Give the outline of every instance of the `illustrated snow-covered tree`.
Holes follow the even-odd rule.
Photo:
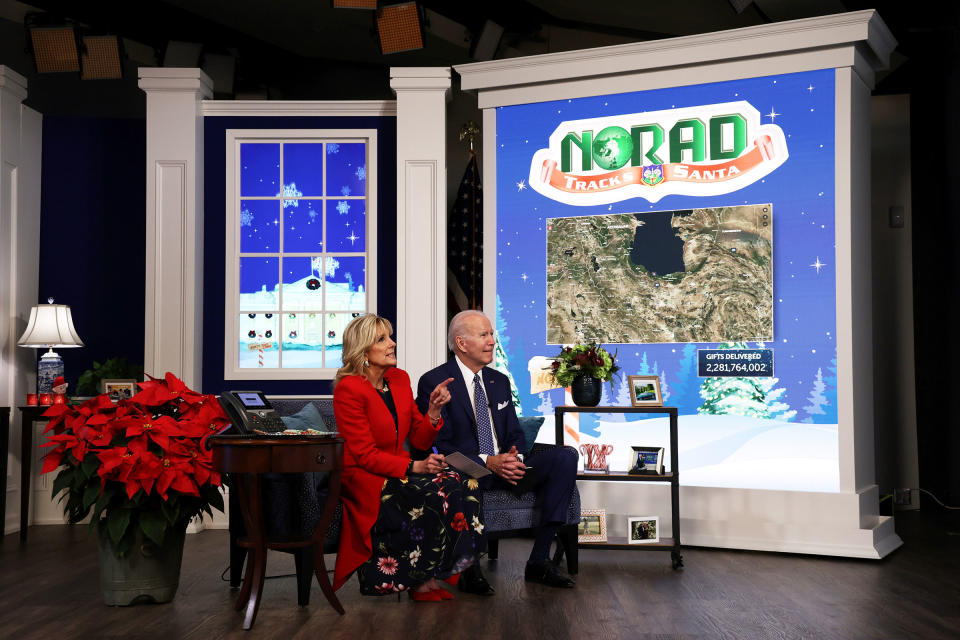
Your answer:
[[[712,377],[704,379],[700,389],[700,396],[704,401],[698,409],[699,414],[728,415],[737,415],[767,419],[770,415],[765,392],[758,379],[742,377]],[[742,349],[746,347],[741,343],[724,343],[718,346],[719,349]]]
[[[695,345],[689,343],[684,346],[679,364],[673,379],[671,391],[674,406],[677,406],[680,413],[692,413],[699,404],[700,400],[697,393],[698,387],[696,380],[696,361],[697,357]]]
[[[818,368],[814,381],[812,390],[807,399],[808,405],[803,406],[803,410],[806,414],[802,421],[805,423],[813,423],[817,421],[816,416],[824,416],[826,413],[825,408],[829,403],[824,393],[826,386],[823,379],[822,368]]]
[[[638,372],[641,375],[649,375],[650,371],[647,358],[647,354],[645,351],[642,353],[640,366]]]
[[[518,390],[511,372],[510,373],[508,357],[502,345],[499,332],[495,333],[495,355],[493,365],[494,369],[503,373],[508,377],[510,384],[512,402],[516,410],[517,415],[521,415],[522,411]]]
[[[824,420],[828,423],[834,423],[838,422],[837,407],[838,409],[837,396],[837,360],[835,355],[831,360],[830,364],[827,368],[828,375],[823,376],[823,381],[825,386],[824,393],[827,402]]]
[[[616,396],[616,406],[631,406],[632,404],[629,381],[627,376],[622,376],[618,392]]]
[[[658,374],[660,379],[661,393],[662,401],[665,406],[668,400],[671,396],[670,387],[667,382],[667,376],[666,371],[663,371]]]
[[[505,374],[509,379],[511,390],[511,399],[518,416],[522,414],[522,409],[518,389],[509,367],[509,360],[506,349],[510,339],[505,335],[506,327],[506,323],[502,315],[502,303],[498,294],[496,308],[495,349],[493,368]]]
[[[550,391],[543,391],[538,394],[541,400],[541,401],[536,410],[543,416],[549,417],[554,415],[554,405],[550,396]]]
[[[797,410],[792,410],[788,404],[780,400],[786,390],[785,388],[774,388],[779,381],[779,378],[771,378],[759,378],[762,389],[765,394],[765,398],[770,419],[788,422],[797,416]]]
[[[735,377],[716,377],[705,379],[700,390],[700,395],[704,401],[698,409],[698,413],[702,414],[725,415],[741,415],[746,417],[769,418],[769,413],[764,392],[761,386],[755,379]]]
[[[616,402],[614,401],[611,386],[605,382],[600,384],[602,390],[601,395],[600,406],[616,406]],[[604,422],[621,422],[625,421],[625,415],[621,413],[609,413],[602,416]],[[626,406],[630,405],[629,399]]]

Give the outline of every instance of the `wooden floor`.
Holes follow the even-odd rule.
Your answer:
[[[672,571],[669,553],[581,550],[578,586],[568,591],[523,583],[522,568],[531,541],[523,538],[502,540],[498,562],[482,561],[497,594],[491,598],[462,595],[446,603],[413,603],[406,599],[361,597],[353,580],[338,592],[347,614],[338,617],[315,584],[309,608],[297,608],[294,577],[268,580],[258,618],[251,632],[241,631],[241,614],[232,609],[234,594],[220,577],[227,565],[227,532],[209,531],[187,537],[179,592],[171,604],[113,608],[101,604],[95,540],[86,536],[86,527],[42,526],[30,528],[28,544],[21,546],[16,534],[6,536],[0,548],[0,639],[146,638],[215,640],[221,638],[432,638],[585,638],[599,640],[618,638],[894,638],[925,639],[960,636],[960,517],[913,512],[897,514],[897,529],[906,544],[882,561],[693,548],[684,549],[685,569]],[[293,573],[292,556],[272,552],[267,575]]]

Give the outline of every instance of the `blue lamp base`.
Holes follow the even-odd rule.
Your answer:
[[[48,352],[44,353],[38,364],[37,387],[37,392],[41,394],[46,393],[53,393],[53,385],[57,377],[64,375],[64,364],[62,358],[55,352],[51,348]]]

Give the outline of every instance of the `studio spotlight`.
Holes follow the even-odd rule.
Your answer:
[[[118,79],[123,77],[122,51],[119,37],[111,35],[83,35],[82,40],[82,51],[81,58],[82,64],[81,79],[87,80],[108,79]]]
[[[377,11],[375,21],[382,54],[387,54],[422,49],[424,45],[423,26],[419,9],[416,2],[406,2],[398,4],[385,6]]]
[[[375,10],[377,7],[377,0],[332,0],[332,6],[335,8],[356,9]]]
[[[80,70],[80,62],[78,50],[76,27],[66,21],[47,14],[30,13],[26,15],[24,20],[28,33],[29,48],[38,73],[76,72]]]

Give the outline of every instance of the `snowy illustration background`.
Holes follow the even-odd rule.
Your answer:
[[[239,271],[239,368],[336,368],[342,365],[342,331],[352,318],[367,310],[366,275],[366,145],[362,143],[308,142],[300,143],[241,143],[239,234],[240,248]]]
[[[774,338],[771,342],[639,344],[605,345],[623,369],[612,389],[605,383],[601,405],[630,406],[626,375],[659,374],[665,405],[679,408],[680,483],[686,485],[818,491],[837,491],[839,482],[837,436],[834,184],[834,70],[824,70],[683,87],[497,108],[497,167],[496,326],[499,336],[498,367],[510,370],[517,387],[518,410],[525,416],[547,415],[539,440],[553,442],[553,407],[567,402],[561,389],[532,395],[528,363],[536,356],[554,356],[560,348],[546,344],[546,224],[546,218],[773,203]],[[733,193],[706,197],[671,195],[653,204],[639,197],[595,207],[569,206],[540,195],[526,183],[532,157],[561,121],[703,105],[746,99],[763,114],[762,122],[779,124],[786,136],[790,158],[764,179]],[[580,443],[603,442],[616,446],[609,460],[612,469],[627,470],[632,445],[669,445],[667,417],[642,418],[617,414],[580,414],[579,422]],[[697,374],[697,348],[773,348],[775,378],[700,378]]]

